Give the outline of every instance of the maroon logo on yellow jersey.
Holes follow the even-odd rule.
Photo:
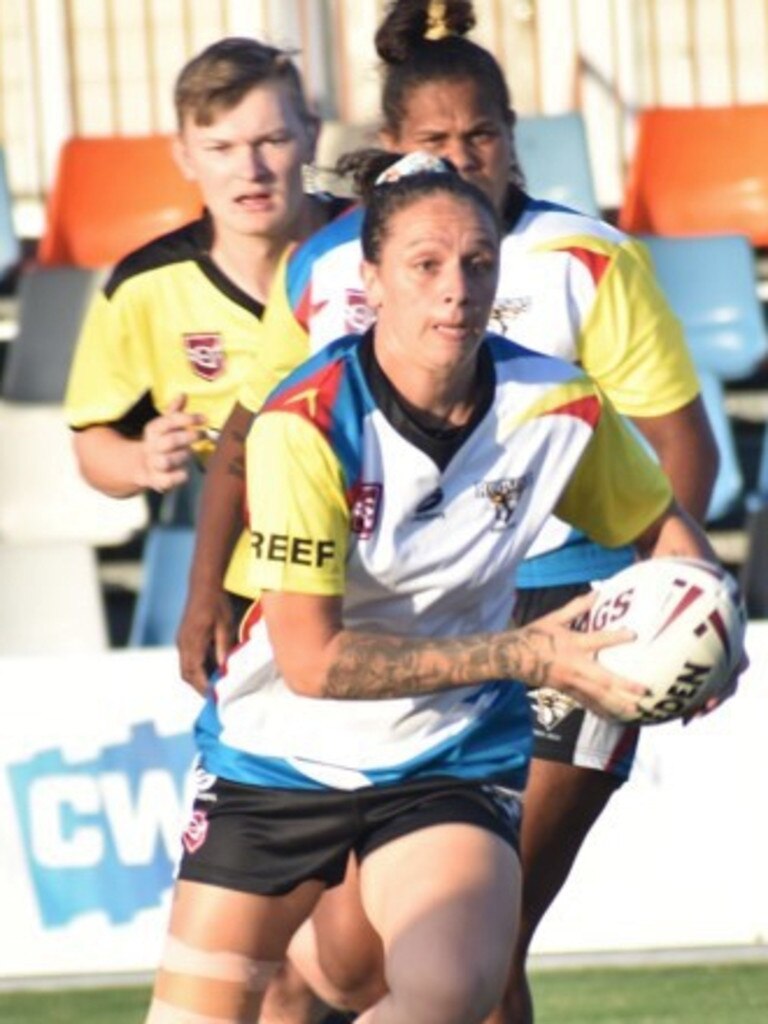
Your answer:
[[[183,335],[184,344],[187,357],[194,373],[198,376],[209,381],[215,380],[223,373],[225,365],[225,357],[222,339],[220,333],[191,333]]]
[[[350,529],[362,539],[370,538],[375,530],[379,516],[382,494],[382,485],[378,483],[358,483],[354,489],[351,499]]]
[[[375,320],[375,314],[367,304],[364,292],[354,289],[347,289],[345,295],[345,332],[352,334],[364,334]]]

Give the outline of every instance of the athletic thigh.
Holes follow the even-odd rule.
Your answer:
[[[321,969],[331,983],[341,989],[348,991],[364,989],[377,993],[384,990],[383,971],[383,951],[380,937],[369,921],[362,904],[356,857],[350,857],[344,883],[326,891],[313,912],[312,921],[315,931],[318,962]]]
[[[238,1022],[256,1019],[266,989],[283,961],[290,937],[310,913],[322,890],[323,882],[315,881],[304,882],[291,892],[280,896],[264,896],[181,879],[176,885],[168,934],[156,976],[147,1024],[164,1024],[181,1019],[210,1020]]]
[[[342,885],[326,890],[315,908],[312,917],[302,925],[291,941],[288,952],[289,959],[316,993],[328,1004],[349,1011],[361,1012],[377,1001],[386,991],[381,940],[365,914],[360,897],[356,857],[350,857],[346,876]]]
[[[432,826],[403,836],[373,850],[362,862],[360,873],[363,906],[381,937],[385,952],[385,969],[390,990],[395,1000],[409,1000],[417,1019],[431,1020],[441,1003],[452,1008],[461,1003],[489,1011],[501,994],[514,943],[519,909],[520,873],[518,857],[512,845],[497,834],[474,825],[453,823]]]
[[[324,889],[323,882],[312,880],[302,883],[291,892],[280,896],[265,896],[182,880],[176,883],[168,933],[195,948],[224,950],[266,960],[281,960],[292,935],[313,910]]]

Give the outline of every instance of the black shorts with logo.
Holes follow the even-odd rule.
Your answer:
[[[239,784],[200,773],[201,784],[182,840],[184,851],[177,877],[241,891],[267,895],[285,894],[307,879],[321,880],[329,887],[342,882],[350,851],[361,861],[370,853],[391,841],[425,827],[448,823],[467,823],[494,832],[517,850],[522,805],[516,792],[489,783],[471,782],[444,777],[348,791],[271,789]]]
[[[607,773],[623,783],[629,776],[635,756],[639,733],[638,727],[609,721],[581,708],[573,699],[548,687],[529,690],[534,734],[533,757],[540,760],[570,764]],[[560,608],[574,598],[591,590],[588,582],[565,585],[519,590],[513,616],[513,625],[525,625]]]

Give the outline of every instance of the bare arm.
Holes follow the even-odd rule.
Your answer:
[[[633,418],[633,422],[656,452],[681,506],[700,522],[704,520],[718,469],[719,455],[706,412],[701,398],[697,398],[677,411],[659,417]]]
[[[675,500],[663,515],[635,541],[635,546],[641,557],[650,557],[673,556],[698,558],[718,564],[718,559],[706,535],[701,527]]]
[[[233,549],[243,527],[243,512],[245,496],[245,441],[253,414],[242,405],[236,404],[226,422],[219,438],[215,452],[208,464],[200,505],[195,548],[186,604],[177,639],[182,677],[202,693],[207,685],[206,659],[213,653],[217,664],[222,663],[234,640],[234,628],[229,603],[223,591],[223,581]]]
[[[305,696],[334,699],[381,699],[426,693],[500,679],[518,680],[530,686],[548,685],[573,696],[599,713],[619,716],[631,714],[646,688],[623,680],[604,669],[593,657],[600,648],[625,641],[632,635],[623,630],[610,633],[582,633],[571,630],[570,622],[588,608],[594,598],[589,594],[526,627],[493,634],[488,633],[448,638],[424,638],[362,633],[345,629],[341,621],[341,599],[272,591],[263,595],[263,606],[272,645],[281,672],[290,686]]]
[[[522,628],[466,636],[429,638],[362,633],[343,628],[341,599],[282,592],[264,593],[262,601],[270,638],[280,670],[290,686],[306,696],[335,699],[380,699],[421,694],[500,679],[518,680],[532,687],[545,685],[564,692],[597,713],[620,717],[630,715],[643,688],[611,674],[594,657],[600,649],[632,638],[626,631],[581,633],[570,626],[595,600],[589,594]],[[695,521],[674,502],[635,542],[641,553],[652,556],[680,555],[717,561],[705,535]]]
[[[169,406],[165,412],[148,423],[140,439],[127,438],[111,427],[104,425],[91,426],[74,434],[74,448],[81,474],[91,486],[113,497],[127,497],[146,489],[164,493],[185,482],[188,476],[186,466],[190,457],[192,444],[199,439],[204,420],[204,416],[184,412],[186,397],[180,394]]]

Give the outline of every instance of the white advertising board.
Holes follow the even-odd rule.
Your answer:
[[[190,798],[191,727],[200,699],[178,679],[174,650],[110,652],[89,657],[0,659],[0,677],[6,697],[0,721],[0,907],[0,979],[55,975],[153,971],[163,939],[182,821]],[[614,798],[590,836],[570,880],[540,929],[534,950],[544,954],[768,943],[768,888],[764,878],[768,856],[768,687],[762,677],[768,658],[768,623],[751,624],[747,643],[752,662],[737,697],[713,715],[687,726],[650,727],[644,732],[634,777]]]

